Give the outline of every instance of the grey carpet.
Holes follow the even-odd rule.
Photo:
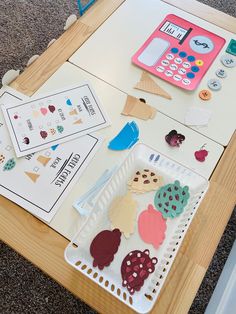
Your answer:
[[[72,13],[78,15],[76,0],[0,0],[0,78],[8,70],[13,68],[23,70],[29,58],[35,54],[41,54],[46,48],[49,41],[54,38],[58,38],[63,31],[63,26],[66,19]],[[66,314],[81,313],[95,313],[93,310],[76,298],[30,263],[3,243],[0,241],[0,313],[4,314],[23,313],[35,313],[39,314],[58,313]],[[190,310],[189,314],[203,314],[228,256],[235,238],[236,232],[236,209],[235,209],[228,224],[206,275]],[[212,6],[233,16],[236,16],[236,0],[201,0],[201,2]]]

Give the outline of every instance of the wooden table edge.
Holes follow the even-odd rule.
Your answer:
[[[213,185],[199,209],[181,248],[161,293],[159,300],[156,304],[153,312],[168,313],[186,313],[189,308],[206,271],[235,204],[235,176],[236,162],[234,157],[236,153],[236,134],[234,134],[229,145],[226,149],[220,162],[213,174],[211,181]],[[11,247],[33,263],[78,297],[100,312],[109,313],[117,311],[124,313],[133,312],[122,303],[65,263],[63,256],[64,249],[68,241],[53,230],[13,203],[1,197],[0,202],[0,238]],[[125,0],[100,0],[67,31],[28,68],[10,85],[25,94],[32,95],[82,44]],[[220,189],[226,193],[222,199],[222,218],[219,222],[218,231],[214,235],[213,245],[206,251],[205,255],[195,256],[192,250],[192,246],[198,252],[205,248],[198,242],[193,245],[194,237],[191,233],[195,225],[201,225],[198,220],[202,213],[210,206],[220,207],[219,194]],[[191,269],[196,269],[196,276],[193,271],[190,276],[186,276],[188,267],[183,268],[182,260],[186,260],[188,265],[192,265]],[[204,6],[206,17],[215,14],[215,10]],[[64,51],[65,43],[69,44],[66,52],[60,59],[60,52]],[[170,283],[177,279],[181,284],[176,284],[175,291]],[[189,7],[193,8],[193,14],[197,14],[193,7],[188,0]],[[217,24],[217,16],[214,16],[214,24]],[[182,270],[176,271],[175,266],[176,265]],[[59,55],[55,64],[55,54]],[[74,39],[79,39],[75,46]],[[224,197],[227,197],[227,202],[224,202]],[[183,283],[180,278],[185,278]],[[217,204],[213,202],[217,198]],[[179,288],[183,285],[184,289]]]

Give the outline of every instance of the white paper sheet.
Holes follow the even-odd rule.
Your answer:
[[[54,93],[14,105],[10,104],[1,106],[4,116],[17,157],[21,157],[50,147],[56,144],[60,144],[108,126],[110,122],[103,109],[90,84],[86,82],[78,86],[63,90],[58,91]]]
[[[62,144],[53,146],[45,150],[35,153],[29,154],[24,157],[17,158],[15,154],[11,140],[2,114],[0,111],[0,194],[8,198],[24,208],[41,219],[49,222],[52,218],[70,190],[99,148],[102,141],[97,135],[86,135]],[[5,105],[14,105],[19,103],[20,99],[25,100],[25,96],[11,89],[3,88],[0,92],[0,104]]]

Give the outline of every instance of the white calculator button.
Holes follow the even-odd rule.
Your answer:
[[[166,55],[166,59],[170,60],[174,59],[174,55],[170,53]]]
[[[184,85],[188,85],[192,82],[188,79],[184,78],[182,81],[182,82]]]
[[[178,67],[176,64],[171,64],[170,67],[170,69],[175,71],[176,69],[177,71]]]
[[[182,76],[178,75],[174,75],[173,77],[175,81],[180,81],[182,78]]]
[[[183,60],[180,58],[175,58],[174,61],[176,64],[181,64]]]
[[[173,76],[173,72],[169,70],[168,69],[165,73],[166,76],[168,77],[172,77]]]
[[[183,62],[183,64],[182,64],[184,68],[190,68],[191,66],[192,65],[188,62]]]
[[[181,67],[178,71],[178,73],[182,75],[186,74],[186,69],[182,68]]]
[[[161,66],[159,66],[155,69],[159,72],[164,72],[165,68]]]
[[[163,66],[168,66],[169,65],[169,61],[167,60],[162,60],[161,63]]]

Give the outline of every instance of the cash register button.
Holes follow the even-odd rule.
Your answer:
[[[179,55],[181,58],[185,58],[187,55],[187,53],[182,51],[182,52],[179,53]]]
[[[186,75],[189,79],[193,79],[195,76],[195,74],[191,72],[187,73]]]
[[[171,64],[170,67],[170,69],[175,71],[176,69],[177,71],[178,67],[176,64]]]
[[[163,66],[168,66],[169,65],[169,61],[167,60],[162,60],[161,63]]]
[[[178,71],[179,74],[184,75],[186,73],[186,69],[182,68],[181,67]]]
[[[182,81],[182,82],[184,85],[188,85],[192,82],[188,79],[184,78]]]
[[[222,56],[221,59],[222,64],[227,67],[232,68],[236,66],[236,59],[232,57],[229,55],[226,54]]]
[[[220,90],[221,88],[221,84],[219,80],[217,79],[210,79],[207,84],[208,84],[208,86],[211,90],[216,91]]]
[[[173,72],[169,70],[168,69],[165,73],[166,76],[168,77],[172,77],[173,76]]]
[[[161,66],[159,66],[155,69],[159,72],[164,72],[165,68]]]
[[[191,66],[192,65],[188,62],[183,62],[183,67],[186,68],[190,68]]]
[[[190,56],[187,57],[187,60],[190,62],[194,62],[195,61],[195,57],[190,55]]]
[[[174,61],[176,64],[181,64],[182,63],[182,59],[180,58],[175,58]]]
[[[169,54],[166,55],[166,59],[170,60],[174,59],[174,55],[169,53]]]
[[[171,52],[175,54],[178,53],[179,49],[178,51],[178,48],[173,48],[172,47]]]
[[[199,67],[195,66],[194,66],[191,68],[192,72],[198,72],[199,71]]]
[[[218,77],[222,78],[226,78],[227,76],[227,74],[225,70],[223,69],[219,69],[215,72]]]
[[[182,76],[178,75],[174,75],[173,77],[175,81],[180,81],[182,78]]]
[[[201,60],[197,60],[196,59],[195,64],[200,67],[203,66],[204,62]]]

